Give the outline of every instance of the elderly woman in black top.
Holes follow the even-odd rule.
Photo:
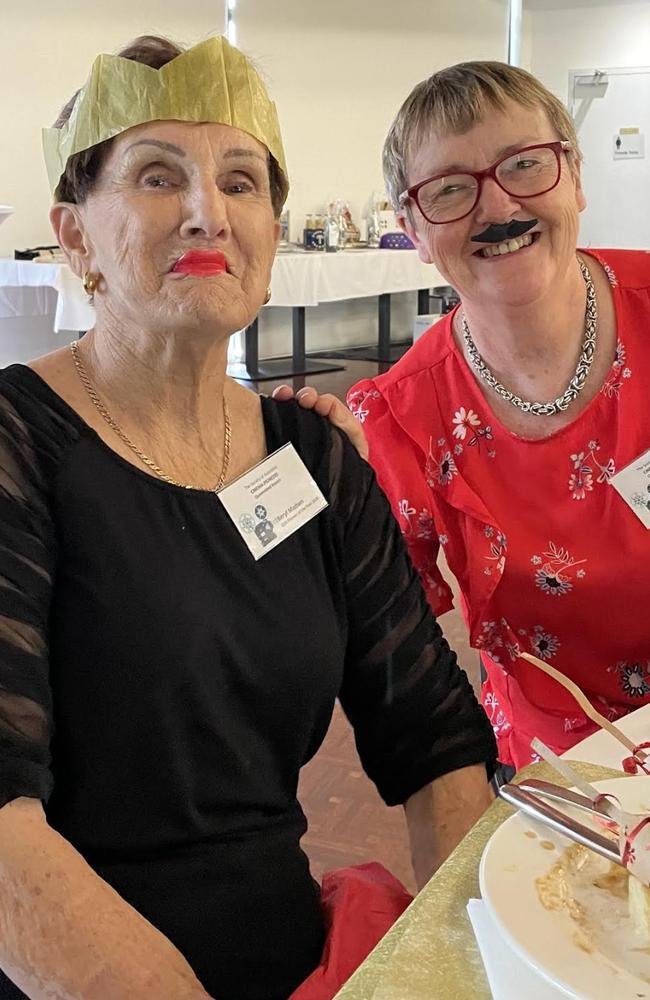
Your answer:
[[[1,997],[150,1000],[276,1000],[287,997],[319,962],[324,936],[318,890],[299,845],[306,824],[295,794],[299,770],[321,744],[338,696],[354,727],[363,765],[389,804],[405,803],[419,880],[437,866],[489,802],[487,779],[495,752],[490,726],[431,615],[375,476],[340,433],[296,405],[260,398],[226,378],[227,338],[252,320],[265,299],[287,185],[271,105],[250,64],[218,38],[185,53],[160,39],[144,38],[117,57],[99,57],[89,82],[44,139],[56,189],[52,223],[71,266],[94,296],[98,323],[78,344],[0,374],[0,956]],[[231,518],[221,489],[289,443],[328,505],[285,537],[259,512],[268,549],[258,561],[249,554],[252,513]],[[205,92],[222,87],[225,108]]]

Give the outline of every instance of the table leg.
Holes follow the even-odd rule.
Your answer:
[[[315,361],[306,358],[305,341],[305,306],[298,306],[292,308],[292,357],[259,361],[259,330],[257,317],[246,329],[244,337],[245,343],[243,363],[233,363],[228,365],[227,371],[229,376],[238,380],[255,382],[288,379],[299,376],[344,370],[344,365]]]
[[[244,364],[249,372],[254,373],[258,371],[259,365],[259,340],[258,317],[256,317],[252,323],[246,328],[244,338]]]
[[[303,370],[305,363],[305,306],[297,306],[292,308],[292,353],[293,367],[298,371]]]
[[[384,362],[390,362],[390,342],[391,306],[391,298],[389,293],[384,293],[379,295],[378,300],[378,360]]]

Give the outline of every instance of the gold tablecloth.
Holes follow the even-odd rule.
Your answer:
[[[513,812],[513,808],[498,799],[487,811],[388,933],[338,993],[335,1000],[470,1000],[491,1000],[491,994],[466,908],[469,899],[480,897],[478,873],[480,859],[487,843],[494,832]],[[622,776],[622,772],[572,761],[571,767],[590,782]],[[565,784],[556,771],[544,762],[527,767],[516,776],[515,781],[533,777]]]

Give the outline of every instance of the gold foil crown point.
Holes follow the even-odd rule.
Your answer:
[[[220,123],[242,129],[264,144],[277,161],[287,181],[287,170],[276,107],[269,97],[264,82],[244,54],[229,44],[225,38],[218,36],[209,39],[183,52],[159,69],[115,55],[101,54],[95,59],[88,80],[78,95],[69,119],[61,128],[43,128],[43,146],[51,191],[55,192],[70,157],[138,125],[161,120]]]

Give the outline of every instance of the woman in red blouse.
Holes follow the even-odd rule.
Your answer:
[[[595,729],[563,687],[518,656],[529,650],[573,679],[603,715],[615,720],[650,700],[650,533],[640,518],[648,517],[650,480],[640,471],[623,499],[612,479],[650,449],[650,373],[645,356],[650,337],[650,255],[635,251],[576,251],[579,214],[586,204],[580,180],[580,153],[574,126],[563,105],[527,72],[497,63],[467,63],[444,70],[417,86],[396,116],[384,148],[384,174],[401,224],[425,262],[433,263],[460,295],[460,307],[436,323],[388,373],[355,385],[347,399],[367,437],[370,458],[401,527],[436,614],[452,608],[451,594],[436,565],[440,545],[458,581],[472,644],[480,649],[486,675],[482,699],[497,735],[501,762],[518,768],[536,758],[529,745],[535,735],[561,753]],[[313,406],[313,393],[306,392],[301,402]]]

